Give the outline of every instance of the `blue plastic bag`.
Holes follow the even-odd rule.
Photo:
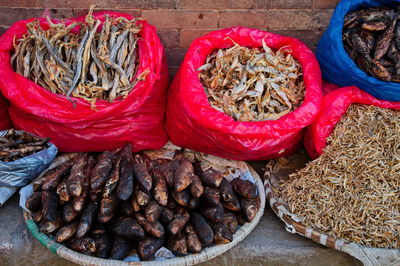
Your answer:
[[[342,30],[345,16],[348,12],[362,8],[368,7],[387,6],[396,6],[400,4],[400,0],[396,1],[382,0],[342,0],[337,6],[332,16],[329,27],[323,35],[318,45],[316,54],[319,61],[324,79],[329,82],[343,86],[348,86],[355,85],[371,94],[377,98],[390,101],[400,101],[400,83],[382,81],[369,75],[362,70],[358,68],[354,61],[348,55],[343,46],[342,35]]]
[[[19,187],[24,186],[30,183],[30,181],[37,177],[39,174],[49,166],[56,156],[58,151],[57,147],[54,144],[48,143],[48,148],[40,151],[29,156],[10,162],[6,162],[0,161],[0,187]],[[4,136],[7,131],[0,131],[0,136]]]

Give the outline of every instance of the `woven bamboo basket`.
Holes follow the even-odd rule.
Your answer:
[[[259,176],[250,166],[246,164],[251,174],[255,181],[256,185],[261,201],[260,208],[256,216],[251,223],[247,223],[239,228],[239,229],[233,236],[233,241],[227,244],[214,245],[204,249],[199,253],[195,254],[191,254],[186,256],[154,261],[126,262],[117,260],[103,259],[94,257],[76,252],[59,243],[56,242],[46,235],[40,232],[38,227],[32,218],[29,212],[23,210],[23,216],[28,229],[38,241],[52,252],[65,259],[81,265],[88,265],[92,266],[96,265],[103,266],[132,265],[156,265],[165,266],[194,265],[211,259],[229,250],[235,246],[247,236],[256,226],[264,213],[265,203],[265,193],[262,181]],[[40,178],[47,171],[77,156],[77,153],[71,153],[62,155],[56,158],[46,171],[45,171],[37,178]],[[231,164],[236,162],[230,161]]]
[[[298,217],[287,209],[283,203],[283,200],[279,199],[274,193],[272,189],[273,185],[271,184],[276,184],[280,179],[273,174],[273,168],[276,163],[272,160],[267,164],[264,176],[264,185],[266,197],[272,209],[275,213],[284,223],[287,231],[293,234],[298,234],[310,239],[320,244],[346,253],[358,259],[366,266],[400,266],[400,249],[388,249],[367,247],[341,239],[336,239],[304,225]]]

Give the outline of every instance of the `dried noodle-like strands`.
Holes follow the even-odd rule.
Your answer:
[[[400,248],[400,111],[380,108],[374,106],[352,105],[337,125],[333,133],[328,140],[328,145],[321,156],[308,164],[305,168],[291,175],[288,181],[283,182],[275,191],[283,201],[287,203],[291,212],[297,215],[302,219],[304,224],[334,237],[351,241],[367,246],[381,248]]]
[[[232,47],[227,49],[220,49],[208,56],[205,64],[198,69],[200,80],[204,88],[211,106],[239,121],[251,121],[276,120],[292,111],[300,106],[303,100],[305,88],[302,76],[302,69],[300,63],[283,47],[279,50],[275,52],[270,49],[263,40],[263,49],[251,48],[243,47],[236,44]]]

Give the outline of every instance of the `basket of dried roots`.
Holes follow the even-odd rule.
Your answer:
[[[231,161],[168,145],[161,150],[132,154],[130,144],[123,148],[99,153],[62,154],[39,178],[21,191],[21,205],[24,209],[24,217],[29,230],[42,244],[61,257],[82,265],[191,265],[211,259],[229,250],[246,237],[254,228],[262,216],[265,204],[265,196],[262,182],[258,175],[244,162]]]
[[[171,86],[167,111],[167,128],[171,141],[178,145],[231,159],[244,160],[257,160],[271,158],[291,153],[301,138],[302,129],[312,122],[319,110],[321,81],[319,67],[312,52],[302,43],[296,39],[277,35],[262,31],[238,27],[208,33],[193,42],[178,73]]]
[[[277,175],[278,169],[284,167],[280,161],[269,163],[265,175],[265,183],[266,195],[273,210],[285,223],[288,231],[300,234],[326,246],[346,252],[360,260],[366,265],[396,265],[400,263],[399,251],[400,247],[400,189],[400,160],[400,109],[400,104],[393,103],[391,109],[383,108],[389,106],[381,103],[381,107],[373,105],[350,104],[351,101],[339,100],[350,108],[344,107],[344,114],[327,140],[327,145],[320,157],[310,162],[303,168],[287,176]],[[344,95],[349,95],[353,91],[345,89]],[[325,117],[315,122],[327,121]],[[337,106],[338,100],[332,105]],[[336,116],[328,113],[326,116]],[[366,96],[363,101],[368,101]]]
[[[9,113],[15,127],[32,132],[39,136],[51,137],[52,141],[64,152],[76,152],[112,149],[129,142],[138,150],[161,148],[167,141],[164,125],[164,116],[166,92],[168,81],[168,73],[164,51],[155,29],[144,20],[127,14],[106,11],[93,13],[93,5],[87,15],[76,18],[63,19],[35,18],[16,22],[0,37],[0,67],[2,71],[0,78],[0,89],[10,103]]]

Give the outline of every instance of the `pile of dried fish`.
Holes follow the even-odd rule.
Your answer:
[[[238,121],[251,121],[276,120],[292,111],[300,106],[303,100],[305,88],[302,76],[302,68],[300,63],[292,57],[289,50],[284,47],[275,52],[270,49],[263,40],[263,50],[252,48],[243,47],[236,44],[230,48],[217,50],[207,57],[205,64],[198,69],[200,79],[212,107],[228,115]]]
[[[5,162],[9,162],[14,161],[27,156],[31,155],[47,148],[48,146],[47,144],[50,140],[50,138],[45,138],[43,139],[31,134],[26,132],[13,129],[9,129],[3,137],[0,137],[0,160]]]
[[[120,97],[126,97],[134,86],[136,82],[131,82],[136,73],[137,65],[137,47],[138,33],[141,29],[141,25],[137,23],[137,19],[129,20],[123,17],[106,16],[104,23],[92,16],[92,8],[86,18],[85,22],[74,22],[68,25],[62,22],[55,24],[47,17],[49,29],[44,31],[37,19],[27,24],[27,33],[15,43],[15,52],[11,58],[11,62],[16,72],[31,80],[54,93],[82,98],[94,104],[97,99],[104,99],[111,102]],[[137,79],[145,78],[142,76]]]
[[[259,208],[260,198],[253,183],[237,178],[228,183],[225,174],[211,168],[204,170],[199,161],[192,164],[181,151],[176,152],[173,160],[159,159],[152,160],[144,154],[131,154],[131,145],[121,149],[99,153],[96,158],[91,154],[81,154],[74,158],[47,172],[33,184],[34,192],[26,203],[35,221],[39,223],[40,230],[54,237],[56,241],[65,243],[70,249],[99,257],[121,260],[136,252],[141,260],[152,260],[159,249],[164,245],[175,255],[185,255],[189,253],[196,253],[213,243],[222,244],[231,242],[238,226],[253,220]]]
[[[372,106],[352,105],[339,123],[328,140],[328,145],[321,156],[308,164],[305,168],[291,175],[288,181],[283,182],[275,191],[288,205],[291,212],[299,216],[307,226],[334,237],[377,248],[400,248],[400,111],[385,109]]]
[[[400,28],[398,8],[376,7],[372,8],[362,9],[350,12],[345,17],[343,36],[344,48],[357,65],[368,74],[384,81],[400,82]]]

